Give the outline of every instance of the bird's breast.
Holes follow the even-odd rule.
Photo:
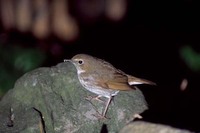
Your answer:
[[[105,87],[103,87],[100,85],[99,84],[99,79],[96,74],[95,76],[93,75],[89,75],[82,73],[83,74],[79,74],[78,79],[79,77],[79,80],[83,87],[93,93],[98,94],[96,95],[101,95],[108,98],[111,96],[118,95],[116,94],[120,91],[116,90],[112,90]]]

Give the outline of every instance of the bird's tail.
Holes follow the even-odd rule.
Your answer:
[[[128,81],[129,85],[135,85],[144,84],[155,85],[157,84],[153,82],[145,79],[139,78],[129,75],[128,76]]]

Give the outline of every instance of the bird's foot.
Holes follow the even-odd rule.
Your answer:
[[[101,102],[105,102],[99,98],[102,96],[99,95],[95,97],[91,96],[87,96],[85,99],[89,101],[95,100]]]
[[[92,115],[94,116],[98,119],[101,120],[107,120],[111,118],[106,118],[108,117],[104,116],[97,111],[97,113]]]

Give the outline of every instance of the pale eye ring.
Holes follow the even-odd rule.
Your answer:
[[[83,60],[79,60],[78,63],[80,65],[82,65],[84,63]]]

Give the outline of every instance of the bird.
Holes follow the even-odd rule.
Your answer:
[[[89,91],[97,95],[94,99],[99,99],[102,97],[104,97],[108,99],[106,103],[105,107],[101,115],[102,118],[106,118],[106,114],[110,103],[113,97],[117,95],[120,91],[127,91],[134,90],[134,86],[136,85],[143,84],[156,85],[154,82],[127,74],[121,70],[116,68],[110,63],[102,59],[86,54],[78,54],[69,59],[65,59],[64,62],[70,61],[75,67],[76,68],[79,81],[84,88]]]

